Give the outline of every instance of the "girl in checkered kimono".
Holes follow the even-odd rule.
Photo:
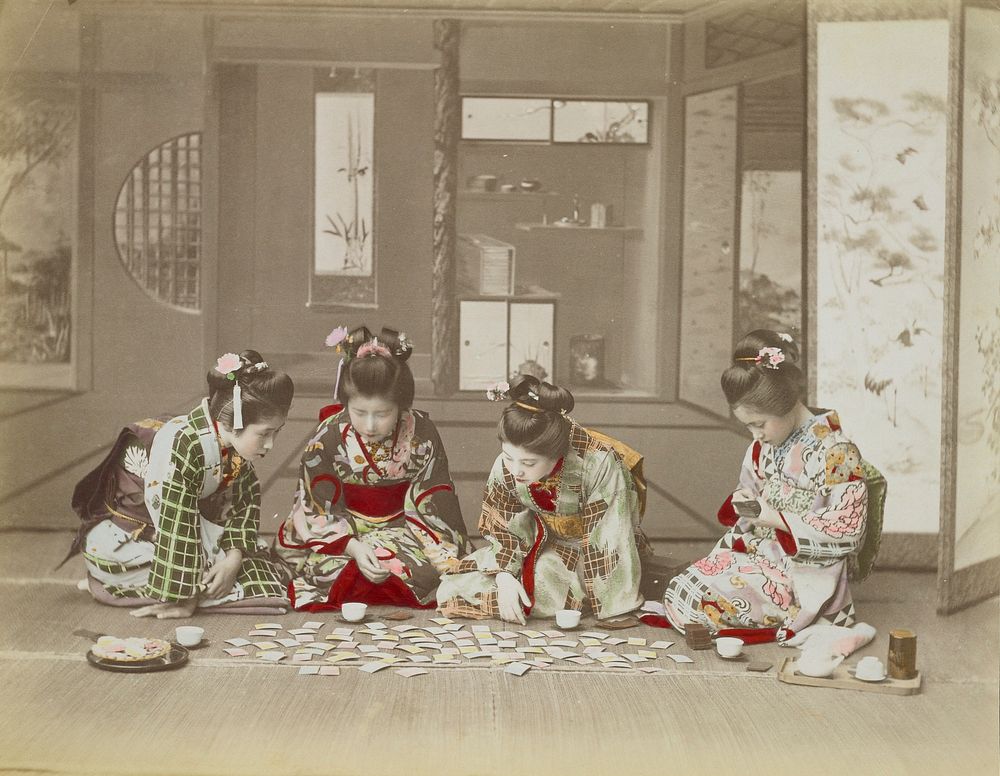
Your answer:
[[[672,579],[666,588],[664,604],[669,622],[682,633],[686,624],[697,621],[724,635],[738,635],[749,641],[784,640],[812,623],[823,622],[849,626],[854,623],[854,608],[848,584],[847,557],[857,549],[864,535],[868,495],[859,450],[843,433],[836,412],[808,409],[802,402],[804,376],[795,363],[799,355],[790,335],[760,329],[747,335],[736,348],[732,364],[722,375],[722,387],[735,416],[752,432],[753,440],[743,460],[738,486],[718,511],[718,519],[728,530],[709,555]]]
[[[449,472],[448,459],[437,431],[427,414],[411,408],[415,389],[413,376],[406,362],[412,349],[405,335],[385,328],[377,339],[364,326],[349,332],[341,326],[326,341],[344,355],[335,394],[344,402],[323,408],[319,425],[303,451],[298,488],[291,512],[279,528],[273,547],[286,580],[289,599],[295,609],[307,611],[337,610],[347,601],[433,609],[440,573],[468,550],[468,537]]]
[[[600,620],[632,611],[640,606],[640,548],[646,550],[645,538],[639,529],[640,509],[633,477],[612,445],[583,428],[566,415],[575,404],[570,392],[531,377],[521,377],[511,386],[501,383],[489,398],[513,399],[503,413],[499,426],[500,451],[487,481],[479,528],[488,545],[462,560],[452,572],[443,576],[438,592],[439,610],[447,616],[494,618],[524,624],[525,616],[550,617],[560,609],[591,610]]]
[[[284,591],[264,544],[258,541],[260,487],[252,461],[267,454],[284,423],[295,390],[288,375],[271,370],[257,351],[223,355],[208,374],[209,396],[186,415],[143,420],[125,427],[105,460],[76,486],[71,503],[83,522],[70,555],[82,550],[88,576],[83,584],[100,603],[137,608],[132,615],[165,618],[189,617],[199,608],[213,607],[247,613],[283,613],[287,607]]]

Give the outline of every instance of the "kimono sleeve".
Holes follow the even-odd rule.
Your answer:
[[[584,485],[586,501],[582,506],[583,528],[582,551],[584,567],[584,581],[597,617],[601,619],[632,611],[642,603],[639,595],[640,567],[634,532],[638,502],[630,476],[613,450],[593,453],[594,459],[588,462]]]
[[[720,541],[719,546],[726,549],[733,549],[739,552],[746,552],[747,540],[752,533],[753,521],[740,516],[733,505],[734,498],[738,492],[743,491],[758,497],[763,489],[763,479],[760,471],[761,443],[755,441],[747,450],[741,466],[737,488],[726,500],[716,513],[720,523],[729,529]]]
[[[153,559],[147,583],[146,596],[161,601],[179,601],[193,598],[198,594],[204,565],[200,537],[200,514],[198,502],[204,474],[204,455],[196,434],[180,432],[174,440],[167,469],[163,475],[160,514]]]
[[[444,534],[448,541],[456,547],[459,555],[465,555],[470,549],[468,537],[460,506],[450,474],[448,458],[437,430],[429,420],[422,419],[420,431],[425,440],[421,443],[429,445],[431,453],[429,458],[420,470],[413,477],[406,509],[407,513],[417,516],[437,532]]]
[[[224,530],[219,545],[221,550],[226,551],[233,549],[239,550],[246,556],[255,552],[257,548],[257,535],[259,526],[260,506],[260,488],[258,476],[250,462],[246,461],[242,472],[234,482],[232,503],[228,511]]]
[[[511,523],[519,519],[526,522],[528,510],[506,483],[502,459],[498,457],[493,466],[485,489],[484,498],[479,524],[480,533],[488,543],[487,547],[489,559],[486,563],[479,562],[478,570],[488,574],[507,572],[519,578],[528,549],[513,529]],[[459,571],[470,570],[460,567]]]
[[[333,417],[329,420],[322,422],[306,446],[301,459],[298,485],[291,512],[279,532],[277,542],[288,549],[321,549],[326,555],[343,555],[349,542],[356,534],[354,522],[344,515],[343,486],[336,464],[337,456],[344,454],[339,425]]]
[[[838,561],[856,550],[863,539],[867,512],[867,488],[860,465],[861,457],[857,448],[849,442],[840,442],[826,450],[826,465],[811,509],[802,513],[783,511],[779,513],[795,543],[794,552],[789,553],[797,560],[819,563]]]

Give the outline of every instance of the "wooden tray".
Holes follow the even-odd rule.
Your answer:
[[[907,680],[896,679],[889,677],[880,682],[867,682],[855,678],[845,663],[841,663],[829,677],[819,678],[796,673],[796,658],[787,657],[782,661],[777,676],[780,681],[791,684],[820,687],[899,695],[912,695],[920,692],[922,677],[919,671],[915,678]]]

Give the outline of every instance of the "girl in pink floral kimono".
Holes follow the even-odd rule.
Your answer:
[[[344,357],[335,394],[344,402],[323,408],[319,425],[303,451],[298,487],[290,514],[279,529],[272,549],[285,572],[288,596],[295,609],[309,611],[336,610],[347,601],[425,608],[434,607],[439,575],[468,550],[468,539],[449,471],[447,457],[438,432],[426,414],[410,408],[414,397],[414,379],[406,361],[412,349],[405,335],[385,328],[378,338],[362,327],[350,332],[341,327],[330,334],[326,345],[338,348]]]
[[[722,374],[722,388],[737,419],[749,429],[754,439],[744,457],[738,486],[718,511],[718,519],[728,530],[709,555],[691,565],[669,583],[663,600],[669,622],[682,633],[689,622],[706,624],[713,632],[737,634],[749,642],[783,640],[818,621],[847,626],[854,624],[854,608],[848,584],[847,557],[858,548],[865,531],[867,492],[859,449],[844,434],[835,411],[808,409],[801,401],[805,381],[796,363],[799,355],[791,336],[761,329],[747,335],[736,348],[731,366]]]

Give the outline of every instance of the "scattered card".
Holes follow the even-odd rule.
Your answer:
[[[374,622],[366,624],[369,630],[387,630],[388,626],[381,622]]]
[[[494,634],[498,639],[509,640],[513,639],[517,639],[519,635],[517,632],[509,631],[502,631]],[[475,630],[475,627],[472,628]]]
[[[247,650],[237,647],[233,647],[224,649],[225,652],[232,657],[237,657],[246,656],[250,654]]]
[[[401,634],[409,632],[409,631],[418,630],[417,626],[407,625],[394,626],[391,630],[395,631]]]
[[[640,649],[636,651],[639,655],[648,659],[657,659],[657,653],[651,650],[646,650]]]
[[[408,659],[409,662],[418,663],[428,663],[432,662],[432,657],[425,655],[411,655]]]
[[[417,667],[403,667],[395,670],[395,673],[406,678],[411,678],[417,676],[429,674],[429,671],[425,669]]]
[[[276,651],[267,651],[257,655],[258,658],[270,662],[278,662],[286,657],[285,653]]]
[[[629,637],[627,640],[627,644],[630,646],[646,646],[646,639],[638,637]]]
[[[320,666],[303,666],[299,668],[298,675],[318,675],[320,672]]]
[[[612,661],[604,663],[604,667],[608,668],[631,669],[632,667],[631,663],[625,662]]]
[[[446,631],[453,632],[461,630],[465,626],[459,623],[451,623],[443,626]]]
[[[297,628],[295,629],[288,629],[288,633],[295,636],[306,634],[313,634],[317,633],[317,629],[311,628]]]
[[[516,648],[517,644],[516,639],[511,639],[507,640],[499,640],[496,645],[502,648],[507,648],[511,649]]]
[[[304,623],[303,628],[309,628],[318,630],[322,627],[324,623],[317,621],[311,621]]]
[[[280,638],[275,641],[282,646],[287,647],[299,647],[299,642],[295,639]]]
[[[273,637],[277,636],[277,630],[263,629],[256,629],[250,631],[248,635],[253,636],[260,636]]]
[[[694,663],[693,659],[685,655],[669,654],[665,656],[669,658],[676,663]]]
[[[560,631],[556,630],[547,630],[542,632],[545,637],[552,638],[562,638],[565,634]]]
[[[331,655],[329,655],[325,658],[326,662],[333,663],[337,663],[349,660],[358,659],[356,654],[345,652],[336,652]]]
[[[487,633],[491,631],[490,626],[483,624],[474,624],[471,628],[473,632],[485,632]]]
[[[533,630],[522,630],[521,633],[529,639],[533,639],[544,638],[544,633]]]
[[[590,638],[601,640],[608,638],[609,634],[599,632],[595,631],[590,631],[579,634],[581,637],[585,637]]]
[[[264,629],[271,630],[269,629],[277,630],[281,630],[283,626],[279,624],[275,623],[258,623],[253,626],[257,629]]]
[[[664,641],[656,641],[649,645],[652,649],[667,649],[671,647],[675,642],[669,641]]]
[[[504,668],[505,672],[518,676],[522,676],[532,668],[528,664],[521,662],[511,662]]]
[[[581,656],[576,657],[568,658],[568,661],[577,664],[582,665],[591,664],[595,662],[591,657]]]
[[[334,629],[333,634],[347,636],[351,636],[354,631],[354,627],[338,627]]]
[[[398,648],[399,650],[404,651],[410,654],[417,654],[422,653],[425,651],[423,648],[410,645],[400,645]]]
[[[589,647],[593,646],[597,646],[601,644],[601,640],[595,638],[589,637],[581,637],[579,640],[581,645]]]
[[[367,663],[359,667],[360,671],[370,674],[372,674],[389,667],[390,664],[385,662],[373,662],[371,663]]]
[[[243,638],[231,638],[224,641],[234,647],[242,647],[250,645],[252,643],[250,640]]]
[[[607,637],[603,643],[609,645],[618,645],[626,643],[626,639],[615,637]]]
[[[665,669],[657,667],[651,666],[637,666],[638,670],[648,674],[661,673],[666,673]]]
[[[254,646],[263,651],[277,649],[280,645],[274,642],[266,641],[261,642],[255,642]]]
[[[637,654],[628,653],[620,656],[631,662],[634,663],[646,662],[647,658]]]
[[[292,655],[292,662],[296,663],[303,662],[308,662],[312,660],[314,653],[310,652],[297,652]]]
[[[319,675],[326,676],[340,676],[340,668],[336,666],[319,666]]]
[[[573,647],[578,645],[578,641],[575,639],[554,639],[549,643],[554,646]]]
[[[438,625],[442,626],[452,624],[453,620],[443,617],[437,618],[431,618],[431,622],[433,622]]]

